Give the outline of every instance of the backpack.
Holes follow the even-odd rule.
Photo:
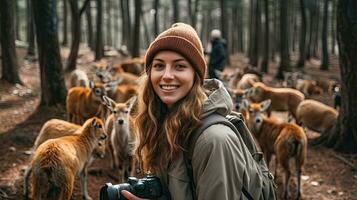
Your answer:
[[[249,130],[246,126],[242,118],[240,113],[232,113],[235,115],[228,115],[225,117],[216,113],[213,113],[202,120],[203,124],[199,128],[194,131],[189,140],[188,146],[186,147],[187,151],[184,151],[184,158],[187,171],[190,180],[192,195],[194,200],[197,200],[195,185],[193,177],[192,161],[192,157],[195,144],[199,136],[203,133],[205,129],[212,125],[217,124],[223,124],[231,128],[236,134],[241,143],[244,144],[243,147],[242,152],[248,154],[246,157],[253,160],[253,166],[247,166],[248,170],[246,171],[250,173],[250,182],[249,184],[254,186],[254,192],[252,192],[253,188],[249,188],[247,185],[243,185],[242,190],[243,195],[249,200],[254,200],[253,196],[259,196],[259,199],[266,199],[273,200],[277,199],[275,191],[276,187],[273,175],[269,171],[265,162],[263,158],[263,154],[260,152],[258,150],[254,140]],[[257,194],[256,191],[260,191],[260,194]]]

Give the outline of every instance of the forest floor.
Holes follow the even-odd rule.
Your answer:
[[[0,151],[0,199],[22,199],[23,181],[23,173],[25,168],[29,165],[30,156],[25,153],[30,149],[44,122],[52,118],[66,119],[65,107],[39,107],[40,91],[39,69],[37,63],[28,61],[24,59],[24,50],[19,48],[18,53],[20,77],[25,84],[13,86],[4,82],[0,82],[0,142],[1,146]],[[344,200],[348,200],[357,199],[357,171],[353,171],[352,167],[341,161],[340,156],[356,166],[357,164],[357,155],[345,155],[323,147],[313,147],[309,146],[307,157],[302,176],[302,199],[311,200],[325,200],[329,199]],[[108,156],[103,159],[96,159],[89,169],[88,190],[93,199],[99,199],[99,189],[107,182],[117,183],[110,170]],[[319,60],[312,60],[306,63],[305,71],[315,77],[339,77],[338,61],[336,56],[332,56],[330,60],[330,71],[319,71]],[[88,77],[93,77],[93,54],[87,49],[82,47],[79,54],[78,63],[78,68],[83,69],[90,73]],[[238,66],[241,67],[247,64],[247,59],[239,55],[234,55],[231,60],[232,67],[227,69],[228,71]],[[329,94],[325,94],[318,96],[311,97],[327,104],[332,105],[332,98]],[[273,81],[273,76],[276,71],[276,63],[271,63],[270,72],[264,80]],[[281,196],[282,186],[282,175],[277,176],[278,192]],[[79,194],[79,183],[77,180],[73,199],[80,199]],[[294,177],[290,187],[291,195],[295,195],[296,178]],[[62,49],[63,64],[68,55],[68,49]],[[307,130],[307,134],[310,139],[319,135]],[[112,57],[105,58],[116,62],[120,59]],[[296,60],[296,56],[292,56],[292,60]]]

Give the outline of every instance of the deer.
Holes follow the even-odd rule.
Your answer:
[[[296,120],[298,124],[303,125],[312,130],[318,132],[322,133],[325,132],[331,128],[335,123],[337,119],[338,115],[338,114],[337,110],[333,108],[315,100],[309,99],[303,101],[298,105],[297,110],[297,120]]]
[[[271,104],[271,100],[266,100],[260,103],[253,103],[249,105],[249,110],[248,126],[257,140],[264,154],[268,166],[269,166],[272,155],[276,155],[276,159],[275,176],[277,173],[277,168],[279,164],[282,166],[285,173],[284,190],[284,199],[288,199],[289,194],[289,184],[291,173],[290,171],[289,160],[294,158],[297,175],[298,184],[297,185],[297,194],[296,199],[300,199],[301,195],[301,175],[304,163],[306,159],[307,145],[307,138],[305,133],[301,127],[295,124],[287,123],[279,123],[276,119],[267,117],[264,113]]]
[[[32,183],[33,187],[32,198],[36,200],[39,199],[53,199],[70,200],[73,190],[75,177],[79,174],[81,183],[82,191],[87,191],[86,185],[88,160],[89,161],[93,151],[100,141],[104,141],[107,137],[102,120],[96,117],[94,117],[87,120],[83,125],[78,135],[72,135],[48,140],[41,144],[35,151],[31,162],[32,172]],[[92,198],[87,194],[82,194],[84,199],[88,200]]]
[[[42,127],[40,132],[36,139],[32,148],[30,153],[32,153],[43,143],[48,140],[63,137],[65,136],[78,135],[81,133],[81,126],[63,120],[57,119],[51,119],[46,122]],[[104,141],[99,141],[92,154],[92,156],[88,163],[88,167],[95,158],[104,158],[105,155],[106,145]],[[26,200],[28,197],[28,185],[29,177],[32,172],[32,167],[28,166],[24,174],[24,189],[23,194]],[[88,194],[88,191],[82,191],[82,194]],[[86,189],[88,187],[82,187]]]
[[[119,178],[122,181],[126,180],[133,169],[132,147],[134,139],[134,136],[132,132],[133,128],[131,127],[132,123],[130,114],[136,100],[136,97],[133,97],[124,103],[117,103],[109,97],[105,96],[103,98],[106,105],[112,113],[107,119],[105,125],[106,130],[109,136],[109,150],[111,155],[111,159],[112,165],[113,170],[118,172]]]
[[[70,88],[75,87],[89,87],[89,80],[87,74],[83,71],[79,69],[75,69],[75,70],[71,72],[69,79],[70,84]]]
[[[105,86],[101,83],[96,83],[94,84],[91,80],[90,84],[90,88],[76,87],[70,89],[67,96],[66,101],[66,106],[68,121],[74,123],[81,124],[87,119],[94,116],[100,117],[104,119],[103,113],[102,98],[106,93]]]
[[[246,91],[245,96],[249,99],[255,102],[261,102],[270,99],[271,101],[271,106],[267,112],[269,117],[272,110],[277,111],[289,111],[289,121],[291,120],[291,116],[296,119],[296,111],[297,107],[301,101],[305,99],[305,95],[299,91],[295,89],[289,88],[275,88],[267,86],[261,82],[253,83],[253,87]]]

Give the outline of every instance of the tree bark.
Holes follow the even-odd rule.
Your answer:
[[[91,11],[91,4],[89,0],[89,5],[87,6],[85,11],[87,22],[87,29],[88,39],[87,43],[88,41],[88,46],[89,46],[91,50],[94,50],[95,49],[95,45],[94,42],[95,44],[93,33],[94,35],[93,30],[92,16]]]
[[[172,0],[173,10],[173,16],[172,20],[173,18],[173,23],[179,22],[180,18],[179,13],[179,1],[175,0]]]
[[[104,55],[103,41],[102,24],[103,17],[102,8],[102,2],[101,0],[97,0],[97,15],[96,34],[95,51],[95,60],[100,60]]]
[[[283,73],[283,72],[287,71],[291,71],[290,61],[289,48],[289,41],[288,36],[287,34],[289,29],[288,22],[288,15],[287,11],[289,7],[288,5],[288,1],[286,0],[281,0],[280,13],[281,13],[280,20],[281,18],[280,27],[280,33],[281,37],[280,46],[280,55],[281,59],[280,64],[276,78],[280,80],[284,78]]]
[[[269,22],[270,24],[269,17],[269,0],[265,0],[264,8],[265,18],[265,38],[264,53],[264,57],[261,66],[261,71],[267,73],[268,73],[269,57],[269,45],[270,33]]]
[[[32,0],[28,0],[26,1],[27,7],[27,39],[28,43],[27,56],[34,56],[35,54],[35,42],[34,25],[34,20],[33,13]]]
[[[1,55],[2,71],[2,75],[1,79],[13,84],[17,83],[22,84],[19,76],[18,69],[18,63],[15,45],[15,35],[14,12],[15,1],[11,0],[3,0],[0,9],[0,31]]]
[[[113,46],[112,37],[112,24],[111,19],[112,17],[111,12],[112,4],[111,0],[107,0],[106,3],[107,16],[106,25],[107,25],[106,32],[107,33],[106,36],[107,40],[106,38],[106,44],[109,46]]]
[[[133,43],[132,48],[133,46],[132,53],[132,57],[139,57],[140,55],[140,18],[142,10],[142,1],[140,0],[135,0],[135,10],[134,27],[134,31]]]
[[[41,81],[41,105],[49,106],[59,104],[64,104],[65,102],[67,92],[65,86],[60,53],[58,37],[58,25],[56,5],[56,0],[34,0],[33,5],[36,28],[37,42],[38,49]]]
[[[62,31],[63,36],[62,41],[62,45],[65,46],[68,44],[67,29],[68,25],[67,21],[68,23],[67,17],[68,9],[67,11],[68,6],[68,2],[67,1],[69,0],[63,0],[63,28],[62,26],[63,33]]]
[[[154,4],[153,7],[155,11],[154,16],[154,31],[155,37],[160,33],[159,24],[159,10],[160,0],[154,0]]]
[[[304,0],[300,0],[300,6],[301,24],[299,48],[299,59],[297,65],[298,68],[303,68],[305,64],[306,54],[306,17],[306,13],[305,4]]]
[[[68,72],[72,71],[76,69],[76,63],[78,55],[79,48],[81,35],[81,24],[78,6],[78,1],[76,0],[69,0],[71,12],[72,22],[72,41],[71,48],[69,56],[67,63],[66,70]]]
[[[357,93],[355,92],[357,88],[357,13],[357,1],[353,0],[338,0],[337,17],[337,38],[340,55],[339,59],[340,63],[341,81],[341,108],[339,112],[339,116],[337,122],[332,129],[323,134],[316,140],[312,143],[326,146],[345,153],[357,153]]]
[[[227,40],[228,40],[228,30],[227,32],[228,26],[228,19],[227,15],[226,0],[220,0],[221,19],[221,25],[222,37]],[[228,45],[229,42],[230,41],[226,41]],[[229,60],[228,58],[227,62]]]
[[[322,35],[322,62],[320,68],[320,70],[328,70],[328,62],[329,58],[328,51],[328,8],[329,0],[325,0],[324,3],[324,10]]]

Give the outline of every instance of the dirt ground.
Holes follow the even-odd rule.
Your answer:
[[[21,80],[25,83],[24,86],[19,85],[13,86],[0,81],[0,142],[1,146],[0,151],[0,199],[22,199],[23,181],[23,173],[31,158],[26,153],[32,146],[35,139],[43,123],[52,118],[66,119],[65,108],[63,107],[48,108],[44,107],[38,107],[40,94],[39,70],[37,64],[24,59],[24,50],[20,49],[18,52]],[[308,154],[302,177],[302,199],[310,200],[325,200],[329,199],[344,200],[348,200],[357,199],[357,171],[353,171],[351,167],[342,161],[337,157],[342,157],[357,166],[357,155],[344,155],[322,147],[314,147],[308,146]],[[95,160],[89,169],[88,190],[93,199],[99,199],[99,189],[107,182],[118,183],[110,170],[109,165],[108,156],[103,159]],[[337,57],[333,56],[330,62],[331,63],[330,70],[326,72],[321,72],[318,68],[319,60],[313,60],[307,63],[306,71],[316,77],[339,77]],[[84,69],[88,71],[93,71],[91,67],[93,56],[87,49],[81,48],[80,55],[78,61],[78,68]],[[231,64],[234,66],[242,66],[246,64],[246,59],[240,56],[233,56]],[[327,94],[312,97],[332,106],[332,97]],[[271,72],[266,76],[266,80],[272,80],[272,76],[276,70],[276,63],[272,63]],[[281,194],[282,186],[282,177],[280,174],[277,178],[279,194]],[[294,176],[290,188],[293,195],[296,191],[296,180]],[[307,134],[310,139],[319,135],[308,130]],[[77,187],[73,199],[79,199],[79,187]],[[68,54],[68,49],[62,49],[62,55],[65,59]],[[76,186],[80,186],[77,180]]]

